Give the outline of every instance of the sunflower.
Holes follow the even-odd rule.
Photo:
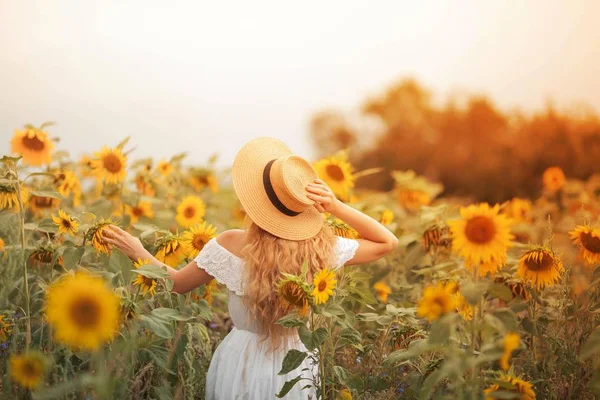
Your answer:
[[[0,343],[1,343],[5,342],[12,332],[12,326],[9,321],[5,320],[6,316],[2,314],[0,314]]]
[[[516,221],[521,222],[531,222],[531,211],[532,205],[530,200],[526,199],[517,198],[515,197],[506,205],[505,210],[506,215],[510,218]]]
[[[600,264],[600,230],[594,227],[579,225],[572,231],[568,233],[574,244],[575,244],[579,247],[581,255],[588,265]]]
[[[54,223],[58,228],[58,234],[64,233],[72,236],[76,236],[75,235],[79,228],[79,222],[67,214],[62,210],[62,209],[58,211],[58,216],[51,216]]]
[[[450,247],[451,243],[450,234],[450,230],[447,226],[443,226],[433,225],[425,230],[422,241],[424,249],[429,252],[429,251],[440,248],[446,249]]]
[[[218,283],[215,279],[210,280],[205,286],[204,294],[203,295],[203,299],[207,301],[209,305],[211,305],[213,301],[213,292],[217,290],[218,288]]]
[[[394,214],[391,210],[387,209],[385,209],[382,213],[381,217],[380,218],[380,223],[384,225],[388,225],[392,223],[394,219]]]
[[[516,276],[533,287],[542,288],[545,286],[553,286],[559,279],[564,269],[562,261],[549,250],[543,247],[536,247],[523,254],[520,258]]]
[[[464,297],[463,295],[458,292],[454,294],[455,298],[455,309],[461,316],[464,320],[469,321],[473,319],[474,310],[473,308]]]
[[[352,400],[352,394],[350,390],[346,388],[343,389],[339,391],[339,399],[342,400]]]
[[[216,237],[216,227],[206,223],[206,221],[201,224],[192,227],[187,231],[182,234],[181,239],[182,244],[187,248],[188,252],[187,256],[191,258],[196,256],[212,238]]]
[[[304,316],[308,315],[309,307],[309,289],[303,281],[298,277],[289,276],[280,282],[277,288],[278,295],[283,305],[287,308],[292,308],[298,310],[299,315]]]
[[[560,167],[549,167],[544,171],[543,176],[543,184],[546,189],[551,192],[555,192],[559,190],[564,186],[566,179],[565,175],[563,171]]]
[[[232,215],[235,220],[241,223],[245,221],[247,215],[240,203],[237,203],[234,207],[232,211]]]
[[[17,189],[14,185],[10,184],[8,185],[0,184],[0,209],[11,208],[17,208],[19,204],[19,201]]]
[[[135,180],[136,187],[139,193],[145,196],[154,197],[156,193],[156,189],[154,187],[152,183],[151,177],[146,174],[141,173],[136,175]]]
[[[499,206],[490,207],[486,202],[478,205],[471,205],[460,209],[461,219],[448,222],[452,235],[452,248],[454,252],[465,258],[467,266],[474,267],[483,264],[488,269],[493,269],[489,263],[499,264],[505,262],[507,249],[511,246],[511,240],[513,236],[510,232],[511,221],[505,215],[499,214]]]
[[[189,176],[188,180],[191,185],[195,191],[200,191],[208,186],[213,193],[217,193],[219,190],[219,186],[217,181],[214,175],[211,171],[202,169],[192,169]]]
[[[106,229],[110,229],[110,225],[114,223],[111,219],[107,220],[102,219],[91,227],[86,233],[85,238],[87,241],[91,241],[92,245],[98,253],[110,254],[112,251],[112,246],[106,242],[103,236],[103,231]]]
[[[94,170],[93,165],[94,167],[93,159],[88,155],[82,155],[77,164],[77,166],[81,176],[86,177],[94,177]]]
[[[507,398],[506,396],[506,392],[520,395],[517,398],[521,400],[535,400],[536,396],[531,383],[518,378],[506,375],[504,375],[499,379],[512,387],[507,387],[504,385],[493,384],[488,388],[484,390],[485,396],[485,400],[494,400]],[[500,392],[504,395],[498,397],[494,397],[494,392]]]
[[[132,224],[136,223],[142,217],[150,218],[154,218],[154,212],[152,209],[152,205],[148,202],[143,201],[139,201],[137,205],[134,206],[126,205],[126,212],[130,217]]]
[[[181,240],[179,237],[171,235],[164,239],[160,242],[157,248],[157,252],[155,256],[158,260],[172,267],[177,266],[185,257],[187,252],[186,250],[186,246],[182,244]]]
[[[3,252],[5,247],[5,243],[3,239],[1,237],[0,239],[0,253],[2,253]]]
[[[141,274],[137,274],[137,276],[133,283],[133,284],[139,288],[143,295],[145,295],[149,292],[152,297],[155,293],[155,290],[157,285],[157,281],[155,279],[149,278]],[[134,264],[136,269],[146,265],[150,264],[150,260],[143,260],[139,258]]]
[[[500,365],[503,370],[508,370],[510,367],[509,361],[512,355],[513,351],[519,348],[520,338],[518,333],[508,332],[504,338],[503,343],[504,349],[503,354],[499,361]]]
[[[196,224],[200,223],[205,214],[206,210],[206,206],[202,199],[196,196],[185,196],[178,206],[177,209],[176,221],[182,226],[186,228]]]
[[[37,216],[43,216],[47,211],[58,207],[60,200],[52,197],[40,196],[35,195],[31,195],[29,199],[29,204],[32,212]]]
[[[34,351],[30,351],[21,355],[11,354],[9,362],[10,366],[10,372],[12,380],[24,388],[32,390],[39,387],[44,379],[46,370],[46,364],[44,356],[40,352]]]
[[[418,305],[417,315],[425,318],[432,322],[442,316],[455,310],[456,298],[453,293],[454,287],[450,285],[446,285],[437,283],[439,284],[424,288],[423,293]]]
[[[170,175],[173,171],[174,168],[172,164],[167,161],[163,160],[158,163],[157,168],[157,169],[162,176],[166,176]]]
[[[314,288],[311,294],[314,299],[316,304],[323,304],[327,302],[330,296],[334,295],[334,290],[336,286],[337,282],[334,271],[326,268],[319,272],[314,278],[313,282]]]
[[[104,182],[110,184],[110,183],[117,184],[124,181],[126,174],[126,157],[122,152],[120,148],[111,149],[105,146],[100,152],[95,152],[95,158],[92,162],[92,167],[94,171],[94,175],[99,179],[104,180]]]
[[[34,166],[41,166],[45,164],[50,164],[52,160],[52,152],[54,145],[45,131],[38,129],[28,127],[24,130],[15,130],[15,133],[11,141],[11,149],[12,153],[19,153],[23,155],[23,163]]]
[[[74,205],[78,207],[81,203],[81,197],[82,193],[81,184],[77,176],[71,171],[66,170],[58,173],[55,178],[54,183],[59,193],[66,198],[72,196]]]
[[[402,188],[397,190],[397,194],[396,194],[398,203],[408,210],[414,212],[419,210],[423,206],[429,205],[431,203],[432,199],[430,195],[424,191],[420,190],[416,190],[407,188]]]
[[[313,166],[319,176],[341,200],[346,201],[349,199],[350,189],[354,187],[354,181],[355,179],[352,173],[352,166],[347,160],[347,156],[344,152],[340,154],[317,161]]]
[[[391,289],[386,283],[382,282],[378,282],[373,285],[373,287],[377,294],[377,295],[382,303],[387,303],[388,301],[388,296],[391,292]]]
[[[105,283],[101,278],[95,277],[83,272],[79,272],[74,275],[67,275],[52,284],[47,291],[45,311],[48,322],[53,326],[56,341],[69,345],[75,349],[96,350],[99,346],[113,338],[119,327],[120,307],[119,298]]]
[[[326,220],[326,223],[333,229],[336,236],[339,236],[344,238],[355,239],[359,238],[359,235],[357,231],[345,222],[338,218],[331,215],[329,215]]]

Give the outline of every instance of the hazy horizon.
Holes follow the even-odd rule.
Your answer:
[[[583,102],[600,111],[600,37],[594,17],[600,14],[600,2],[583,0],[566,3],[559,1],[532,1],[521,4],[482,3],[472,0],[453,2],[430,1],[417,4],[405,2],[305,2],[301,5],[281,2],[222,3],[132,1],[83,2],[50,0],[46,1],[4,1],[0,6],[0,84],[4,90],[0,102],[0,153],[7,153],[14,129],[26,123],[58,122],[48,132],[63,139],[56,147],[76,154],[95,151],[104,145],[115,146],[124,136],[131,136],[136,158],[151,156],[161,159],[187,150],[189,163],[202,164],[215,152],[220,153],[220,165],[229,165],[239,147],[252,137],[266,135],[281,138],[299,153],[312,157],[307,125],[315,111],[332,107],[351,112],[370,96],[377,95],[395,81],[411,75],[441,98],[455,91],[485,94],[504,110],[519,107],[529,110],[542,108],[549,97],[562,107]]]

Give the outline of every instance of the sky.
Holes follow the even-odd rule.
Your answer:
[[[103,145],[114,146],[123,138],[130,135],[135,157],[167,158],[185,150],[189,163],[203,165],[212,153],[219,153],[219,165],[230,165],[239,147],[255,136],[272,136],[284,140],[293,150],[309,158],[314,154],[308,136],[308,122],[316,111],[333,108],[352,113],[366,98],[380,94],[392,83],[410,75],[441,97],[457,91],[487,94],[503,109],[520,107],[531,110],[541,109],[550,97],[559,105],[588,104],[600,112],[600,32],[597,28],[600,0],[529,0],[524,2],[467,0],[445,1],[248,1],[0,0],[0,154],[8,153],[13,130],[27,123],[57,122],[48,132],[62,139],[56,147],[76,155],[100,149]]]

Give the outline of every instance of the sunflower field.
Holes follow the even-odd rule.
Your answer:
[[[341,200],[377,219],[397,235],[400,244],[394,253],[372,264],[347,267],[335,273],[325,269],[313,277],[285,275],[274,289],[295,311],[278,321],[283,326],[296,328],[308,352],[289,351],[280,372],[293,372],[307,357],[319,363],[319,373],[310,382],[288,381],[274,397],[283,397],[293,385],[314,386],[320,399],[537,399],[591,399],[600,393],[600,224],[600,175],[584,181],[568,178],[560,167],[548,168],[539,179],[545,190],[538,199],[517,198],[498,204],[470,203],[462,198],[444,196],[444,187],[411,171],[392,171],[394,186],[389,193],[360,189],[360,181],[384,172],[376,168],[356,172],[343,151],[314,162],[315,169]],[[0,398],[12,399],[202,399],[211,354],[233,325],[227,313],[227,290],[214,282],[183,295],[171,293],[172,284],[166,271],[143,260],[132,261],[104,241],[102,232],[115,224],[137,237],[156,258],[177,269],[192,260],[209,240],[225,230],[244,227],[245,216],[229,183],[228,171],[216,168],[215,157],[200,165],[190,165],[184,153],[170,158],[136,159],[129,140],[110,144],[75,161],[59,144],[50,124],[17,128],[10,143],[11,153],[0,159]],[[356,238],[358,233],[340,219],[323,216],[339,236]]]

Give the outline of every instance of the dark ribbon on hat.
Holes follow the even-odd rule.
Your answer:
[[[272,185],[270,175],[271,168],[276,159],[274,159],[269,162],[266,165],[263,172],[263,184],[267,195],[272,204],[282,213],[288,216],[294,217],[301,213],[291,210],[284,205],[277,196]]]

